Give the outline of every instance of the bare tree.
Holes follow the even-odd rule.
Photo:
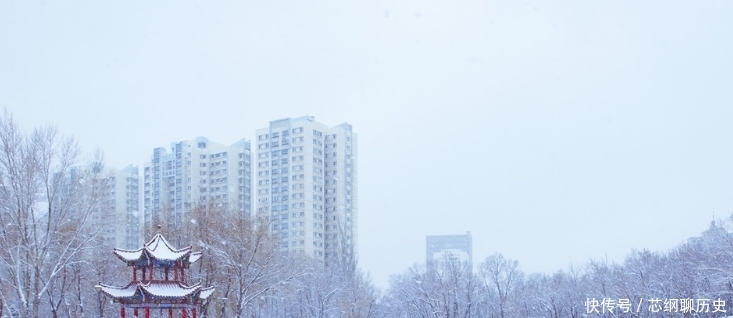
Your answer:
[[[218,263],[220,273],[224,275],[225,297],[231,301],[234,306],[233,316],[240,317],[252,310],[255,300],[294,278],[297,273],[287,262],[287,257],[276,249],[277,240],[271,239],[266,225],[259,226],[239,213],[227,213],[219,218],[221,227],[211,228],[210,241],[206,246],[206,250],[210,253],[212,259]]]
[[[374,287],[368,274],[364,274],[362,271],[357,269],[352,275],[342,277],[341,284],[343,286],[341,291],[337,296],[338,309],[340,316],[347,317],[373,317],[377,315],[379,297],[380,297],[378,290]]]
[[[79,154],[78,146],[73,138],[60,137],[55,128],[49,126],[35,129],[31,134],[23,134],[7,110],[0,119],[0,234],[0,282],[9,288],[3,291],[5,306],[20,317],[39,317],[41,312],[49,312],[53,317],[57,315],[60,302],[69,290],[70,266],[83,261],[83,251],[93,237],[89,218],[95,201],[79,202],[79,187],[70,183],[69,172]]]
[[[505,259],[503,255],[497,253],[483,260],[479,267],[479,274],[487,293],[495,292],[498,298],[498,302],[499,316],[503,318],[508,315],[513,316],[510,311],[515,291],[523,279],[523,274],[520,269],[516,260]]]

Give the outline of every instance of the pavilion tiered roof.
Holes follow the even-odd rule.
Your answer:
[[[190,286],[188,286],[180,282],[168,281],[152,281],[147,283],[139,282],[132,282],[128,285],[124,287],[117,287],[104,284],[100,284],[96,286],[100,291],[116,300],[149,299],[151,295],[156,298],[167,298],[178,299],[188,297],[192,297],[196,300],[204,300],[210,296],[214,291],[214,287],[202,288],[200,283]]]
[[[117,248],[114,249],[114,254],[122,260],[128,263],[150,260],[171,261],[183,261],[189,263],[193,263],[201,257],[201,252],[192,252],[192,247],[190,246],[180,249],[176,249],[160,234],[156,234],[152,239],[141,248],[136,250],[129,250]]]

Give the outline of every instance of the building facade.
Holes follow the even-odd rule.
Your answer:
[[[251,217],[251,157],[250,142],[243,139],[229,146],[213,142],[202,136],[192,140],[171,143],[171,152],[167,152],[165,148],[154,148],[151,160],[144,165],[143,197],[144,213],[144,230],[151,231],[159,224],[179,229],[185,222],[191,221],[186,218],[186,213],[195,207],[212,204],[231,211],[237,211],[247,217]]]
[[[257,216],[268,220],[271,233],[280,240],[280,248],[295,254],[309,255],[326,263],[353,266],[356,260],[358,236],[357,226],[358,212],[358,146],[357,135],[347,123],[332,127],[318,122],[311,116],[271,121],[269,126],[256,131]]]
[[[113,192],[110,197],[114,197],[114,203],[118,224],[123,226],[117,226],[116,233],[116,242],[115,246],[126,248],[134,248],[140,245],[143,239],[141,235],[142,224],[139,206],[139,170],[137,165],[130,165],[120,170],[115,172],[109,177],[114,188]]]
[[[448,235],[426,236],[426,264],[429,266],[437,262],[446,261],[451,261],[468,262],[472,267],[472,237],[469,231],[464,235]]]
[[[67,192],[71,195],[79,195],[92,196],[97,203],[92,212],[91,219],[94,228],[99,231],[99,236],[104,244],[125,248],[133,248],[140,245],[140,230],[141,226],[139,208],[139,177],[138,166],[130,165],[120,170],[115,168],[98,166],[94,164],[86,166],[77,166],[70,169],[69,177],[73,184],[83,184],[91,187],[84,193]]]

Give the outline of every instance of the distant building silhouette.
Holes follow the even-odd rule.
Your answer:
[[[429,266],[436,262],[447,260],[451,260],[467,262],[473,266],[472,257],[472,237],[469,230],[465,235],[448,235],[426,236],[426,264]]]
[[[140,221],[139,205],[138,166],[130,165],[120,170],[110,167],[105,167],[96,162],[87,165],[75,166],[71,168],[66,181],[66,185],[57,200],[80,200],[79,195],[93,196],[96,194],[78,192],[80,186],[93,188],[86,191],[96,192],[99,197],[94,199],[96,203],[90,217],[95,228],[99,230],[99,236],[104,242],[103,244],[113,245],[125,248],[132,248],[139,245]],[[71,211],[80,212],[77,207],[73,207]]]

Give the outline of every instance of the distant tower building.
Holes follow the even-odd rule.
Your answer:
[[[130,165],[118,171],[113,175],[114,192],[111,194],[115,199],[115,207],[118,223],[116,237],[116,246],[128,248],[134,248],[142,243],[141,229],[142,231],[142,215],[139,208],[139,175],[138,166]]]
[[[436,262],[447,260],[457,260],[463,262],[467,262],[472,265],[472,237],[469,231],[464,235],[450,235],[428,236],[426,238],[426,264],[430,265]]]
[[[138,166],[130,165],[120,170],[108,167],[102,168],[94,164],[86,166],[77,166],[70,169],[70,180],[76,184],[80,182],[91,182],[92,178],[97,178],[94,184],[86,184],[96,189],[89,190],[97,192],[99,196],[96,200],[100,204],[95,207],[91,219],[94,224],[94,228],[99,229],[102,240],[108,243],[127,248],[132,248],[140,245],[141,238],[140,234],[139,187]]]
[[[203,136],[192,140],[171,143],[171,153],[167,153],[165,148],[157,148],[153,150],[152,160],[144,165],[144,227],[146,231],[152,231],[154,226],[161,224],[175,228],[181,227],[186,220],[185,213],[198,205],[215,204],[231,211],[238,211],[247,217],[251,217],[251,161],[250,142],[243,139],[230,146],[225,146],[211,141]]]
[[[269,218],[271,233],[280,239],[281,249],[297,254],[308,255],[322,260],[328,265],[353,266],[356,258],[358,237],[357,225],[358,209],[358,151],[357,134],[353,133],[351,125],[345,123],[331,128],[314,120],[312,116],[271,121],[269,127],[257,130],[257,187],[257,215]]]

